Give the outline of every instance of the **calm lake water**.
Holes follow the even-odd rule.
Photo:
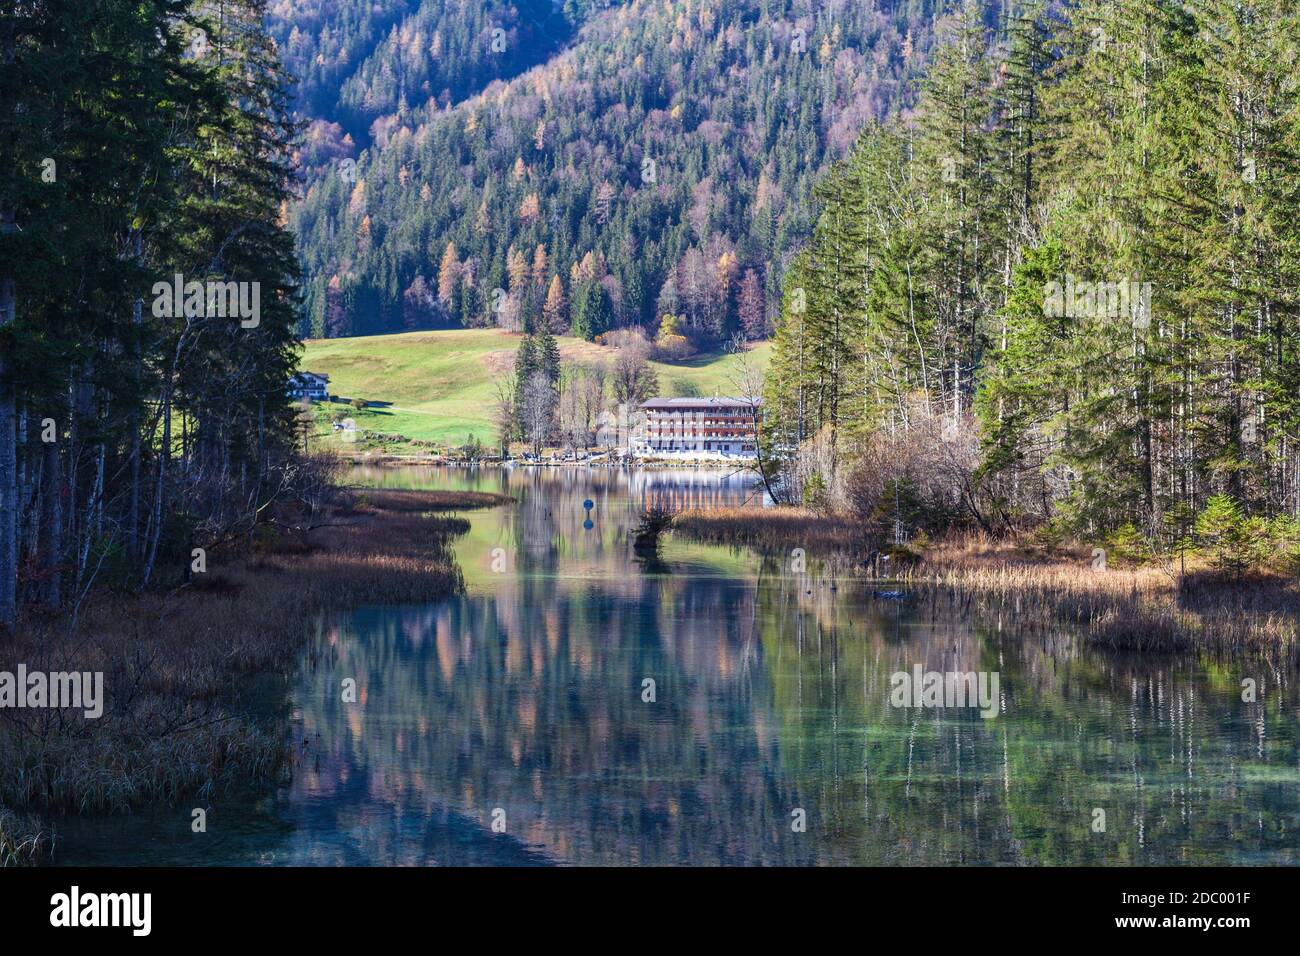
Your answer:
[[[788,559],[668,540],[660,567],[647,568],[632,555],[628,532],[647,501],[675,506],[760,505],[747,479],[695,473],[409,468],[358,472],[358,481],[395,487],[462,488],[508,492],[518,505],[467,513],[473,528],[455,547],[468,586],[464,596],[428,606],[367,608],[322,622],[315,644],[278,700],[301,758],[291,783],[270,796],[218,799],[210,803],[207,834],[190,833],[190,806],[86,824],[61,823],[63,863],[288,864],[1280,864],[1300,862],[1300,754],[1295,680],[1250,663],[1109,655],[1056,628],[1027,628],[1013,612],[949,595],[907,595],[825,575],[815,563],[795,574]],[[925,670],[997,672],[1000,711],[990,720],[971,709],[891,706],[891,674]],[[1242,679],[1257,680],[1257,703],[1242,702]],[[358,702],[342,702],[341,681],[356,679]]]

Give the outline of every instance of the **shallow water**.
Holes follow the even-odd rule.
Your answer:
[[[468,587],[464,596],[424,607],[365,608],[322,623],[315,643],[278,699],[300,758],[291,783],[268,797],[223,797],[210,803],[207,833],[191,833],[189,806],[89,823],[60,822],[62,863],[326,864],[1235,864],[1300,862],[1300,768],[1295,681],[1244,661],[1220,665],[1187,657],[1139,658],[1102,653],[1067,632],[1018,626],[1014,613],[946,594],[891,597],[886,591],[743,551],[668,540],[659,567],[635,559],[627,534],[646,502],[683,506],[761,505],[747,479],[697,473],[410,468],[358,472],[358,480],[384,485],[507,491],[518,505],[467,513],[473,529],[455,544]],[[991,720],[969,707],[912,708],[891,705],[891,674],[923,670],[997,673],[999,694]],[[1242,702],[1242,679],[1257,681],[1257,702]],[[356,680],[357,703],[340,699],[343,679]]]

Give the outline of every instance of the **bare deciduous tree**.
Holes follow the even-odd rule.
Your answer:
[[[533,373],[525,384],[521,412],[521,417],[527,440],[532,444],[534,454],[540,455],[542,446],[551,436],[553,427],[556,393],[545,373],[539,371]]]
[[[636,406],[654,396],[658,389],[657,375],[649,363],[650,345],[643,340],[632,340],[617,350],[613,363],[612,378],[613,395],[616,403]]]
[[[512,368],[497,380],[493,422],[497,431],[502,457],[509,455],[509,446],[515,432],[515,424],[517,419],[514,398],[516,391],[516,379]]]

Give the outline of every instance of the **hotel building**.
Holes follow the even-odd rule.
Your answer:
[[[727,459],[756,457],[757,401],[725,397],[707,398],[655,398],[642,404],[643,423],[631,443],[632,455],[639,457],[681,459]]]

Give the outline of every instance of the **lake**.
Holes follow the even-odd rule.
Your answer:
[[[1067,630],[1019,625],[1014,611],[951,593],[900,593],[896,586],[832,577],[815,562],[666,539],[659,564],[648,565],[634,556],[628,535],[643,507],[763,506],[748,478],[715,473],[424,467],[357,471],[356,481],[393,487],[477,489],[513,494],[518,505],[464,513],[473,527],[455,546],[466,581],[465,595],[424,607],[366,607],[324,621],[295,675],[268,691],[300,758],[292,780],[273,794],[220,796],[210,802],[207,833],[191,833],[189,806],[92,822],[60,821],[58,862],[79,864],[518,865],[1294,864],[1300,861],[1300,755],[1295,681],[1249,662],[1107,654]],[[895,706],[893,674],[926,671],[997,675],[991,719],[973,707]],[[1243,702],[1242,680],[1256,680],[1256,700]],[[344,703],[341,686],[356,681],[357,701]]]

